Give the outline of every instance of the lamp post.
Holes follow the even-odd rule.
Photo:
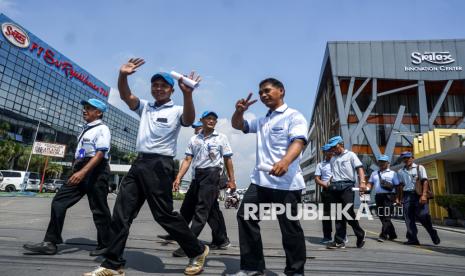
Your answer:
[[[38,133],[40,126],[42,115],[43,114],[40,114],[38,123],[36,131],[34,136],[33,143],[30,154],[27,165],[26,169],[26,173],[27,175],[30,163],[32,156],[32,155],[34,144],[36,141]],[[39,107],[38,110],[43,111],[47,110],[43,107]],[[23,186],[22,191],[24,191],[27,185],[27,182],[26,185]]]

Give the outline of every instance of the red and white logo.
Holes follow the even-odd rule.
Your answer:
[[[3,23],[1,27],[2,27],[2,33],[5,38],[11,43],[16,46],[22,48],[28,48],[30,44],[30,40],[27,34],[23,29],[16,25],[12,23]]]

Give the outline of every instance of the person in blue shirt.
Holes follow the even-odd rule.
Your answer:
[[[390,159],[387,155],[380,155],[377,159],[379,169],[372,172],[368,182],[368,186],[371,190],[375,189],[375,199],[377,210],[377,215],[381,222],[382,226],[378,241],[383,242],[387,240],[393,240],[397,239],[397,235],[394,226],[391,221],[392,212],[394,211],[393,204],[396,200],[396,193],[399,183],[397,173],[389,169]]]
[[[107,201],[107,197],[109,190],[109,184],[110,172],[108,158],[111,137],[109,128],[102,122],[103,114],[107,109],[106,104],[100,100],[96,99],[82,100],[83,110],[83,118],[86,122],[83,130],[78,137],[78,145],[75,152],[75,156],[72,169],[73,173],[66,184],[62,186],[53,199],[51,206],[51,214],[50,221],[43,242],[36,244],[25,244],[23,248],[36,254],[42,254],[53,255],[57,253],[57,244],[63,243],[62,234],[66,213],[68,209],[81,200],[84,195],[87,195],[90,208],[92,212],[95,225],[97,229],[97,248],[89,253],[92,256],[98,256],[104,254],[110,242],[110,226],[111,216]]]
[[[417,235],[418,231],[416,224],[417,219],[427,231],[435,245],[440,244],[440,239],[436,229],[434,229],[429,211],[429,206],[425,186],[428,187],[428,178],[425,167],[414,163],[414,157],[412,153],[408,151],[402,153],[400,157],[403,161],[404,167],[398,171],[399,179],[403,187],[402,196],[403,196],[402,201],[407,232],[406,236],[407,240],[404,244],[409,245],[420,245]],[[415,187],[417,180],[422,183],[423,187],[421,195],[417,194]]]
[[[195,121],[195,111],[192,94],[194,90],[183,83],[183,78],[179,79],[178,84],[183,96],[184,106],[175,105],[171,98],[174,91],[175,80],[168,73],[160,72],[153,75],[151,79],[151,93],[154,101],[140,99],[130,91],[128,83],[128,76],[135,73],[137,69],[145,63],[144,59],[134,58],[121,66],[118,79],[118,88],[121,98],[140,118],[138,133],[136,143],[137,158],[133,163],[127,175],[121,183],[114,207],[111,226],[113,235],[107,251],[104,255],[105,259],[96,270],[82,274],[86,276],[101,275],[125,275],[123,268],[126,262],[123,255],[132,222],[137,216],[146,200],[154,218],[178,243],[182,247],[190,261],[183,272],[187,275],[197,275],[203,271],[206,258],[209,252],[209,247],[200,243],[180,214],[173,210],[172,184],[175,176],[174,170],[175,164],[173,159],[176,154],[177,140],[181,126],[189,127]],[[189,78],[200,82],[200,76],[195,77],[193,71]]]
[[[307,141],[308,125],[303,115],[298,111],[287,106],[284,100],[285,92],[284,85],[278,80],[271,77],[260,82],[259,87],[259,94],[261,102],[269,109],[265,116],[254,119],[244,119],[244,112],[257,100],[251,100],[252,93],[245,99],[240,99],[236,104],[234,113],[231,120],[233,128],[241,130],[245,133],[255,133],[257,141],[256,163],[251,176],[251,183],[247,190],[237,213],[237,217],[239,229],[240,257],[240,270],[236,275],[263,275],[265,266],[259,223],[259,217],[246,219],[245,205],[258,207],[262,204],[276,203],[285,205],[293,215],[297,214],[298,205],[302,202],[302,190],[306,187],[299,163],[301,159],[301,153]],[[306,258],[305,238],[300,222],[289,218],[285,214],[277,215],[282,235],[283,246],[286,256],[286,265],[283,272],[287,275],[303,275]]]
[[[330,151],[330,146],[326,144],[321,148],[324,155],[324,159],[319,163],[317,164],[315,172],[315,183],[321,187],[321,198],[323,205],[323,216],[330,216],[330,207],[331,199],[329,195],[328,187],[332,176],[330,160],[334,154]],[[328,244],[332,239],[332,220],[322,220],[323,232],[323,238],[321,241],[322,244]]]

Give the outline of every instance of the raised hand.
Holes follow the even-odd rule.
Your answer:
[[[120,73],[124,75],[130,75],[136,72],[136,69],[141,66],[145,63],[144,59],[140,58],[131,58],[127,63],[123,64],[120,68]]]
[[[185,75],[177,81],[180,88],[183,93],[192,93],[194,89],[195,88],[192,88],[183,83],[182,80],[184,78],[188,78],[198,83],[199,81],[200,83],[201,79],[200,75],[196,75],[195,71],[192,71],[188,77]]]
[[[256,100],[251,100],[253,93],[249,93],[248,97],[245,99],[243,98],[237,101],[235,106],[237,111],[242,113],[246,111],[249,107],[250,106],[256,102],[258,101]]]

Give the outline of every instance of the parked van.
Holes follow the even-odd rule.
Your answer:
[[[23,171],[5,170],[0,171],[3,176],[3,180],[0,184],[0,191],[13,192],[22,190],[23,187],[25,187],[25,190],[34,191],[38,191],[39,189],[41,179],[40,178],[40,174],[36,173],[32,173]]]

